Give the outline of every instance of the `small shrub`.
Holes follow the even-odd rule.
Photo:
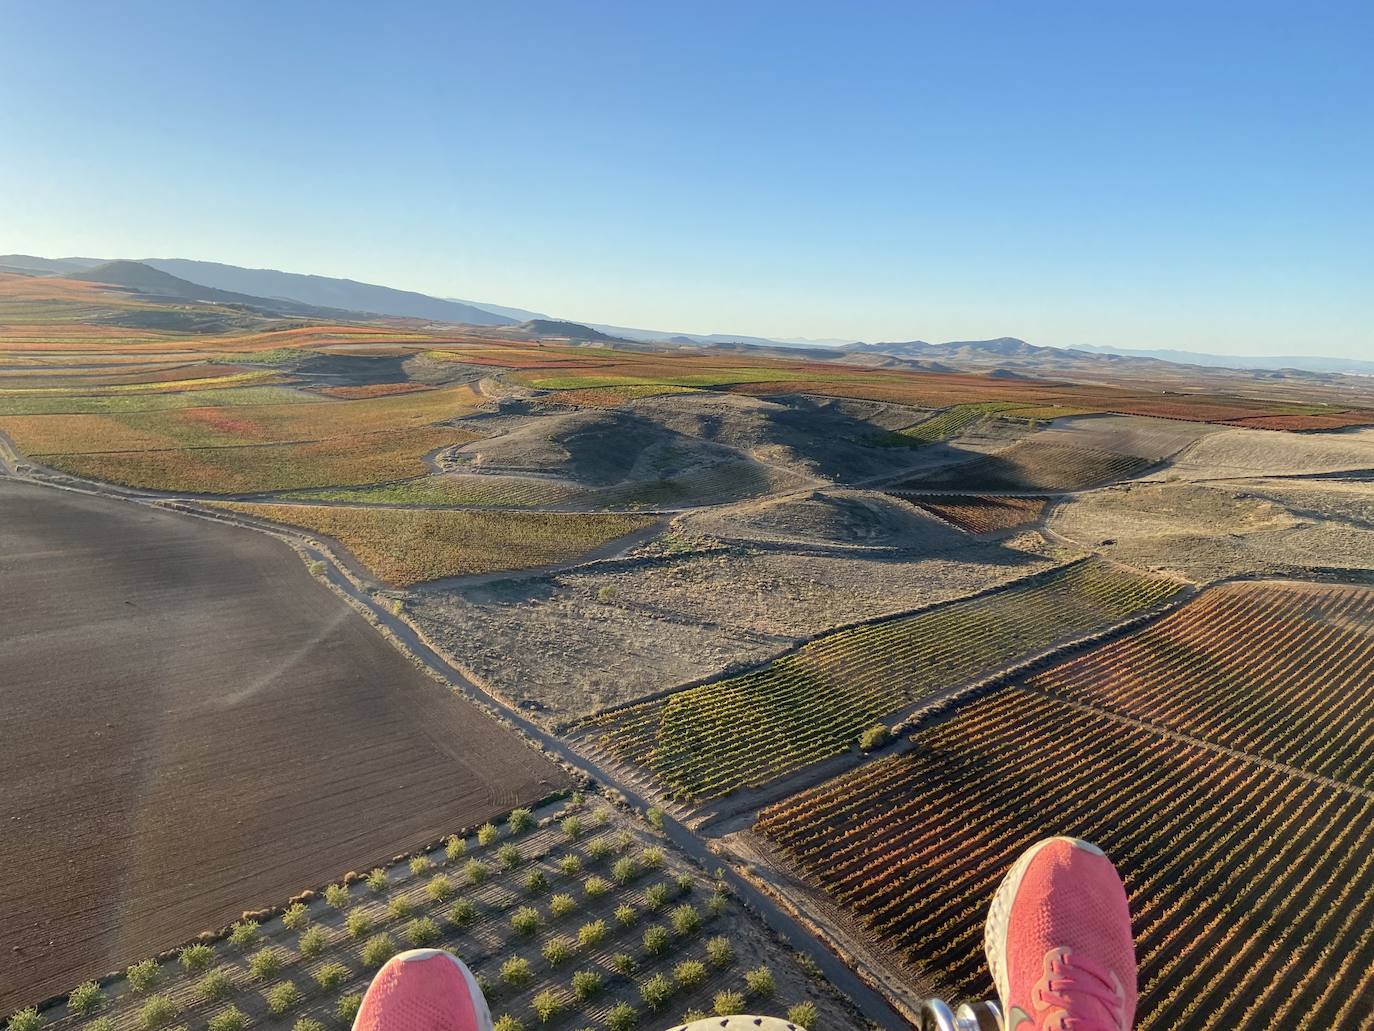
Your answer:
[[[475,922],[478,916],[478,912],[474,903],[466,899],[458,899],[448,910],[447,917],[450,922],[459,927],[465,927]]]
[[[557,864],[559,871],[563,874],[569,876],[574,876],[580,873],[582,869],[582,863],[579,857],[574,854],[569,854],[560,858]]]
[[[599,919],[585,924],[578,930],[578,941],[581,946],[586,949],[594,948],[605,939],[607,932],[607,926],[604,920]]]
[[[696,933],[701,928],[701,918],[695,907],[689,904],[682,904],[671,911],[670,918],[674,931],[680,936],[685,936]]]
[[[645,980],[640,986],[641,998],[650,1009],[656,1011],[664,1006],[673,993],[674,989],[673,981],[660,972]]]
[[[317,957],[322,953],[329,942],[329,936],[323,928],[316,926],[308,929],[300,935],[297,943],[300,954],[303,958],[310,959]]]
[[[535,995],[531,1001],[531,1006],[542,1023],[547,1023],[559,1014],[563,1009],[565,1004],[563,999],[555,990],[547,989]]]
[[[477,831],[477,839],[480,845],[485,847],[497,840],[499,833],[496,827],[490,823],[486,823]]]
[[[68,999],[68,1008],[71,1012],[82,1015],[87,1015],[100,1009],[106,1001],[106,995],[95,981],[89,981],[79,985],[70,992]]]
[[[547,888],[548,884],[548,880],[543,870],[537,868],[530,871],[525,877],[523,883],[526,892],[532,895],[539,894]]]
[[[463,868],[463,876],[466,883],[472,886],[480,885],[486,880],[489,872],[486,866],[480,861],[476,859],[470,859]]]
[[[680,1023],[685,1024],[690,1024],[700,1020],[707,1019],[709,1015],[703,1010],[696,1008],[690,1008],[681,1015]]]
[[[208,945],[203,943],[197,943],[185,947],[179,952],[178,961],[183,970],[189,973],[200,973],[207,969],[214,960],[215,956],[214,950]]]
[[[582,970],[573,974],[571,985],[574,996],[577,1001],[584,1001],[599,993],[603,985],[602,975],[593,970]]]
[[[858,744],[860,749],[865,752],[870,752],[887,744],[891,739],[891,734],[889,728],[883,725],[875,725],[864,730],[858,737]]]
[[[661,908],[668,900],[669,892],[666,884],[654,884],[647,888],[644,893],[646,909],[652,912]]]
[[[586,847],[586,852],[589,858],[596,862],[605,859],[614,851],[610,841],[603,837],[599,837],[589,842]]]
[[[614,919],[622,926],[628,927],[634,923],[637,918],[637,912],[631,904],[623,903],[618,906],[614,912]]]
[[[345,926],[349,936],[356,939],[364,937],[371,932],[373,925],[372,917],[360,907],[349,911],[345,921]]]
[[[622,975],[627,977],[633,975],[637,967],[636,961],[631,955],[624,953],[617,953],[612,958],[610,964],[613,970]]]
[[[145,992],[159,980],[160,972],[157,962],[152,959],[146,959],[126,968],[126,978],[131,988],[136,992]]]
[[[375,893],[380,893],[385,891],[390,885],[390,881],[385,869],[378,867],[369,872],[366,881],[368,888]]]
[[[210,1018],[208,1025],[208,1031],[242,1031],[247,1025],[247,1018],[237,1007],[231,1004]]]
[[[706,952],[708,960],[713,966],[724,966],[733,960],[734,955],[732,946],[728,939],[721,936],[710,938],[706,943]]]
[[[362,951],[362,958],[365,965],[370,968],[379,968],[397,952],[395,943],[389,934],[383,933],[369,938],[364,944]]]
[[[596,595],[596,600],[599,604],[608,605],[613,603],[617,596],[617,591],[615,586],[610,584],[605,584],[598,588]]]
[[[284,911],[281,918],[284,927],[293,931],[299,931],[305,927],[309,921],[309,910],[303,903],[298,902],[291,905]]]
[[[577,903],[571,894],[559,893],[552,896],[549,902],[549,909],[552,916],[556,918],[561,918],[571,913],[577,908]]]
[[[198,983],[198,993],[201,999],[207,1002],[219,1001],[228,995],[234,988],[234,983],[229,973],[224,968],[217,968],[206,973]]]
[[[331,884],[324,889],[324,897],[327,904],[333,908],[341,910],[350,904],[351,894],[347,886],[340,884]]]
[[[660,925],[652,925],[645,931],[642,939],[645,950],[652,955],[659,955],[667,949],[669,942],[669,935],[666,929]]]
[[[746,985],[750,994],[765,997],[771,997],[775,991],[775,984],[772,972],[767,966],[760,966],[746,972],[745,977]]]
[[[509,841],[496,850],[496,857],[503,868],[508,871],[516,868],[520,863],[522,858],[519,849]]]
[[[329,991],[337,988],[349,977],[349,969],[340,962],[327,962],[316,969],[312,976],[317,985],[322,989]]]
[[[673,972],[673,976],[678,985],[686,989],[694,988],[704,982],[707,976],[707,968],[702,962],[695,960],[687,960],[677,964]]]
[[[276,975],[281,969],[284,964],[284,958],[278,950],[271,946],[264,946],[249,957],[248,968],[251,976],[258,980],[266,980]]]
[[[507,821],[508,831],[513,835],[521,834],[533,828],[536,823],[530,808],[516,808],[510,814]]]
[[[82,1026],[82,1031],[115,1031],[115,1027],[114,1018],[107,1016],[102,1016]]]
[[[520,1020],[509,1014],[504,1014],[494,1022],[493,1031],[524,1031],[524,1025]]]
[[[612,1007],[608,1012],[605,1019],[607,1031],[630,1031],[635,1025],[637,1018],[636,1010],[627,1003],[621,1002]]]
[[[456,835],[451,835],[445,841],[445,853],[447,861],[451,863],[455,862],[467,854],[467,843],[465,839]]]
[[[302,994],[299,988],[293,981],[288,980],[276,985],[265,995],[268,1012],[274,1016],[280,1016],[301,1003]]]
[[[573,815],[563,819],[561,823],[561,827],[566,836],[571,840],[577,839],[584,833],[585,827],[583,822],[580,817]]]
[[[437,874],[426,884],[426,893],[433,902],[442,902],[447,900],[455,894],[455,888],[451,878],[444,874]]]
[[[362,995],[358,993],[350,993],[340,996],[336,1004],[335,1011],[336,1018],[346,1025],[351,1026],[356,1017],[362,1002]]]
[[[646,817],[651,826],[660,831],[664,829],[665,814],[661,808],[655,806],[649,808],[646,812]]]
[[[313,560],[308,563],[308,570],[311,575],[319,577],[324,575],[326,571],[326,563],[322,560]]]
[[[320,1021],[310,1017],[301,1017],[293,1023],[292,1031],[326,1031],[324,1024]]]
[[[396,895],[388,902],[388,911],[395,919],[406,919],[413,915],[414,908],[414,904],[406,897],[402,895]]]
[[[744,996],[736,991],[721,991],[716,993],[713,999],[713,1011],[718,1016],[729,1016],[739,1014],[744,1010]]]
[[[594,875],[587,878],[584,883],[584,891],[588,898],[596,899],[605,895],[611,890],[611,883],[604,878]]]
[[[36,1007],[30,1007],[13,1014],[5,1026],[7,1031],[35,1031],[43,1025],[43,1021],[38,1012]]]
[[[621,857],[612,867],[612,877],[618,884],[625,885],[634,880],[639,874],[639,865],[632,857]]]
[[[815,1029],[818,1025],[818,1012],[816,1006],[812,1003],[807,1001],[791,1006],[787,1012],[787,1021],[803,1029]]]
[[[139,1026],[146,1031],[151,1031],[170,1023],[178,1013],[178,1009],[174,1002],[165,995],[156,994],[149,997],[140,1009],[138,1017]]]
[[[434,865],[431,859],[426,855],[423,854],[414,856],[410,859],[408,865],[412,876],[419,877],[423,877],[432,871]]]
[[[529,961],[522,957],[512,957],[504,962],[500,969],[500,977],[503,982],[513,987],[522,987],[533,980],[533,973]]]
[[[652,846],[643,850],[640,854],[640,861],[645,869],[653,870],[661,868],[664,864],[666,856],[664,850],[657,846]]]
[[[549,939],[545,944],[542,950],[543,958],[552,966],[556,967],[571,959],[577,949],[572,940],[564,936],[556,936]]]
[[[727,896],[718,892],[714,892],[707,900],[705,904],[708,914],[713,917],[721,915],[724,911],[727,905]]]
[[[630,848],[634,841],[634,836],[628,831],[621,830],[613,839],[613,845],[617,851],[623,852]]]
[[[690,894],[694,888],[695,882],[693,877],[689,874],[680,874],[675,878],[674,883],[679,894]]]
[[[409,921],[406,925],[403,932],[405,939],[413,948],[427,948],[436,945],[439,941],[441,936],[437,926],[430,917],[422,917]]]
[[[510,921],[512,928],[519,934],[528,936],[534,934],[540,927],[542,919],[537,909],[527,906],[517,909],[512,915]]]

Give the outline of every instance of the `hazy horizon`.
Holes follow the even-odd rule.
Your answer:
[[[1319,17],[1281,5],[1152,5],[1148,10],[885,5],[854,13],[801,5],[659,7],[534,5],[521,11],[419,6],[381,18],[349,3],[318,12],[249,4],[226,12],[197,6],[137,3],[70,16],[48,5],[12,6],[0,47],[0,125],[13,159],[0,165],[0,189],[9,200],[0,249],[54,257],[159,255],[346,278],[603,324],[770,337],[951,340],[1014,336],[1038,343],[1267,356],[1307,353],[1356,358],[1373,353],[1374,205],[1367,188],[1373,74],[1364,58],[1374,11],[1355,2],[1323,7]]]

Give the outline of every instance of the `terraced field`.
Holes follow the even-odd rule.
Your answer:
[[[630,515],[511,512],[495,513],[463,511],[222,502],[216,507],[330,536],[339,541],[377,577],[399,587],[429,580],[505,570],[520,570],[573,560],[622,536],[653,526],[652,517]]]
[[[893,496],[900,498],[953,524],[970,533],[979,534],[1002,532],[1035,522],[1040,518],[1047,504],[1047,499],[1034,497],[916,494],[892,491]]]
[[[969,462],[897,484],[894,489],[954,488],[982,493],[1029,491],[1074,491],[1104,483],[1134,477],[1155,464],[1147,459],[1106,451],[1024,440],[996,453]]]
[[[88,1031],[180,1025],[199,1029],[249,1026],[267,1031],[348,1027],[374,970],[394,952],[410,947],[444,947],[460,955],[478,978],[498,1028],[654,1027],[713,1013],[754,1012],[806,1020],[812,1026],[850,1027],[855,1017],[838,995],[810,982],[792,957],[774,944],[734,899],[651,833],[598,801],[576,799],[537,811],[517,809],[501,827],[490,824],[398,864],[349,877],[280,910],[237,922],[227,936],[188,946],[167,959],[133,964],[125,976],[84,986],[44,1014],[46,1031]]]
[[[696,802],[762,784],[853,747],[859,734],[876,722],[939,691],[961,685],[1045,649],[1057,641],[1097,630],[1167,599],[1180,591],[1181,584],[1090,559],[1000,590],[912,615],[827,634],[759,669],[598,716],[582,723],[615,758],[642,766],[678,797]]]
[[[865,925],[883,946],[951,998],[990,998],[994,992],[982,955],[982,927],[995,887],[1020,851],[1044,836],[1071,833],[1103,846],[1123,873],[1133,912],[1141,990],[1138,1029],[1267,1027],[1352,1028],[1368,1022],[1374,989],[1374,799],[1150,729],[1096,709],[1072,706],[1034,690],[1011,687],[979,700],[943,723],[917,733],[914,752],[868,765],[763,811],[756,827],[794,868]]]

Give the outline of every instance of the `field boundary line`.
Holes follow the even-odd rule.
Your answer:
[[[1113,710],[1069,699],[1029,684],[1021,684],[1021,688],[1057,703],[1082,712],[1098,715],[1124,725],[1156,734],[1180,743],[1277,771],[1308,782],[1374,801],[1374,789],[1364,788],[1295,767],[1288,764],[1218,744],[1145,720],[1124,715]]]

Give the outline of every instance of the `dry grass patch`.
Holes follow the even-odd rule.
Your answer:
[[[230,503],[219,503],[219,507],[324,534],[337,539],[379,578],[402,586],[445,577],[530,568],[574,559],[619,537],[651,526],[652,517],[609,514],[495,513],[481,512]]]

